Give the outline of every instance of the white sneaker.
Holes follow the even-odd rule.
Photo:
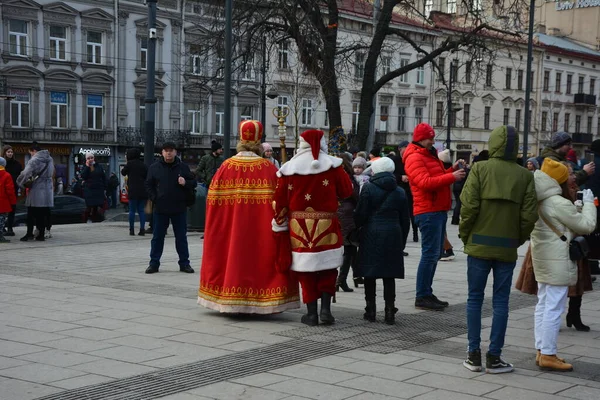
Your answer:
[[[52,238],[52,235],[50,231],[48,230],[46,230],[45,233],[45,238],[47,239]]]
[[[33,234],[35,238],[36,237],[39,235],[39,231],[36,227]]]

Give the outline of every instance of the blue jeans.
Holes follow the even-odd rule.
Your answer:
[[[468,293],[467,308],[468,342],[468,351],[480,349],[481,337],[481,312],[487,279],[491,269],[493,273],[493,295],[492,299],[493,315],[490,337],[489,354],[497,356],[501,355],[504,344],[509,311],[508,307],[513,273],[516,262],[504,262],[493,260],[487,260],[468,256],[467,265]]]
[[[176,250],[179,256],[179,266],[182,267],[189,265],[189,254],[187,238],[187,224],[186,211],[176,214],[165,214],[153,213],[153,237],[151,241],[150,262],[150,266],[159,267],[164,247],[164,242],[167,229],[170,221],[172,223],[175,240]]]
[[[446,233],[447,212],[438,212],[426,213],[415,216],[415,221],[421,233],[421,257],[418,268],[416,282],[416,298],[421,298],[433,295],[432,285],[438,261],[443,251],[444,238]]]
[[[140,230],[144,230],[146,219],[145,210],[144,212],[145,205],[147,200],[143,199],[129,199],[129,225],[131,230],[135,229],[134,228],[135,218],[136,212],[138,213],[140,220]]]

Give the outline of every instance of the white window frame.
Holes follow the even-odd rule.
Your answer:
[[[417,77],[416,84],[424,85],[425,83],[425,68],[424,66],[420,66],[416,69]]]
[[[240,113],[240,121],[250,120],[254,120],[255,108],[253,105],[242,105],[239,107]],[[249,113],[247,112],[250,111]]]
[[[10,102],[10,123],[12,127],[19,128],[29,128],[31,125],[31,93],[26,90],[20,91],[21,95],[16,94],[16,91],[11,91],[11,95],[15,96]],[[23,97],[23,93],[27,93],[27,100],[19,100],[19,97]],[[27,119],[28,120],[24,121],[24,111],[25,107],[27,111]],[[16,117],[17,121],[14,121],[14,117],[13,113],[14,109],[15,111],[14,106],[16,106]]]
[[[289,102],[289,97],[287,96],[278,96],[277,101],[277,106],[279,109],[286,108],[288,111],[285,121],[286,125],[288,123],[288,119],[290,116],[291,112],[290,111]]]
[[[103,60],[103,33],[98,31],[88,31],[86,35],[87,51],[87,63],[92,64],[96,64],[101,65]],[[89,38],[90,33],[100,34],[100,42],[91,42]],[[97,59],[99,56],[99,60]]]
[[[29,53],[29,39],[28,35],[29,31],[29,22],[23,20],[15,19],[10,19],[8,24],[9,26],[9,50],[10,54],[16,56],[27,57]],[[26,32],[21,32],[13,31],[11,27],[13,21],[23,23],[25,27]],[[13,49],[13,40],[14,42],[14,52]]]
[[[87,121],[87,128],[90,130],[102,130],[104,126],[104,95],[100,94],[88,94],[86,98],[86,103],[87,111],[86,115]],[[100,96],[102,100],[102,106],[94,105],[89,105],[89,95],[96,96]],[[90,112],[91,110],[93,117],[92,119],[93,123],[91,127],[89,123],[90,119]],[[102,126],[98,127],[98,118],[99,118]],[[98,115],[100,112],[100,118]]]
[[[50,45],[49,49],[50,53],[50,60],[67,61],[67,38],[68,32],[67,27],[56,25],[51,25],[49,28],[49,35]],[[57,28],[64,29],[64,37],[52,36],[52,28]],[[64,56],[61,58],[61,49]],[[54,49],[51,48],[54,43]]]
[[[215,134],[221,136],[224,134],[224,105],[222,104],[216,104],[215,107]]]
[[[447,13],[450,14],[455,14],[457,11],[457,0],[447,0]]]
[[[279,42],[278,51],[278,69],[288,69],[290,68],[289,59],[290,54],[289,47],[289,42],[286,40]]]
[[[145,117],[146,109],[144,99],[140,99],[140,104],[138,108],[139,112],[139,119],[140,127],[142,130],[145,126]]]
[[[205,110],[201,105],[200,109],[188,109],[188,125],[190,129],[190,133],[195,135],[199,135],[205,133],[206,115]]]
[[[301,101],[301,111],[300,126],[313,126],[314,112],[313,103],[312,99],[302,98]]]
[[[424,111],[422,107],[415,107],[415,126],[423,122],[423,111]]]
[[[387,105],[380,105],[380,112],[379,131],[382,132],[388,132],[389,112],[389,106]],[[381,116],[385,116],[388,117],[384,120],[382,120]]]
[[[69,99],[69,94],[66,92],[56,92],[52,91],[50,94],[50,124],[52,128],[63,129],[68,128],[69,115],[68,111]],[[53,93],[64,93],[66,99],[66,103],[61,103],[53,101],[52,96]],[[61,126],[60,122],[63,115],[64,115],[64,126]],[[55,113],[56,118],[53,122],[53,113]]]
[[[383,56],[381,59],[381,70],[382,76],[386,75],[387,74],[391,71],[392,59],[390,56]]]
[[[406,107],[402,106],[403,107],[398,107],[398,131],[401,132],[406,132]]]
[[[356,132],[358,126],[358,122],[360,113],[360,103],[358,102],[352,102],[352,122],[351,124],[353,133],[357,133]]]
[[[357,52],[355,53],[354,74],[354,78],[357,79],[363,79],[364,75],[366,54],[361,52]]]
[[[242,70],[241,79],[251,81],[255,80],[256,73],[254,65],[254,61],[255,59],[254,54],[250,54],[245,60]]]
[[[142,37],[141,39],[140,37],[140,68],[143,70],[147,70],[148,58],[148,40],[150,40],[146,37]],[[145,45],[144,47],[144,43],[145,41]]]
[[[405,73],[401,75],[400,74],[399,81],[402,83],[408,83],[409,81],[409,74],[407,73]],[[402,68],[406,66],[410,63],[410,60],[406,58],[401,58],[400,61],[400,68]]]
[[[425,17],[429,17],[429,15],[433,9],[434,3],[434,1],[432,0],[424,0],[424,15]]]

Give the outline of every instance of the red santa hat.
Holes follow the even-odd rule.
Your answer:
[[[314,160],[312,161],[311,166],[316,169],[319,168],[320,164],[318,160],[322,145],[322,141],[324,132],[320,130],[307,130],[300,135],[300,148],[306,148],[310,147],[312,154]],[[303,141],[307,144],[302,143]]]

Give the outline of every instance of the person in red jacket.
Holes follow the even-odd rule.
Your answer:
[[[438,157],[437,152],[433,145],[435,141],[435,131],[429,124],[421,123],[416,126],[413,133],[413,142],[409,144],[403,155],[403,160],[413,196],[413,211],[416,223],[421,233],[422,243],[421,249],[422,253],[417,273],[415,307],[428,310],[442,310],[450,304],[440,300],[433,294],[432,285],[438,261],[442,252],[446,228],[447,213],[451,206],[451,184],[465,179],[465,171],[458,165],[464,165],[464,160],[458,160],[452,167],[445,169]]]
[[[6,164],[6,160],[0,156],[0,243],[5,243],[11,241],[4,237],[3,232],[4,226],[9,215],[13,210],[16,204],[16,198],[12,176],[5,170]]]

